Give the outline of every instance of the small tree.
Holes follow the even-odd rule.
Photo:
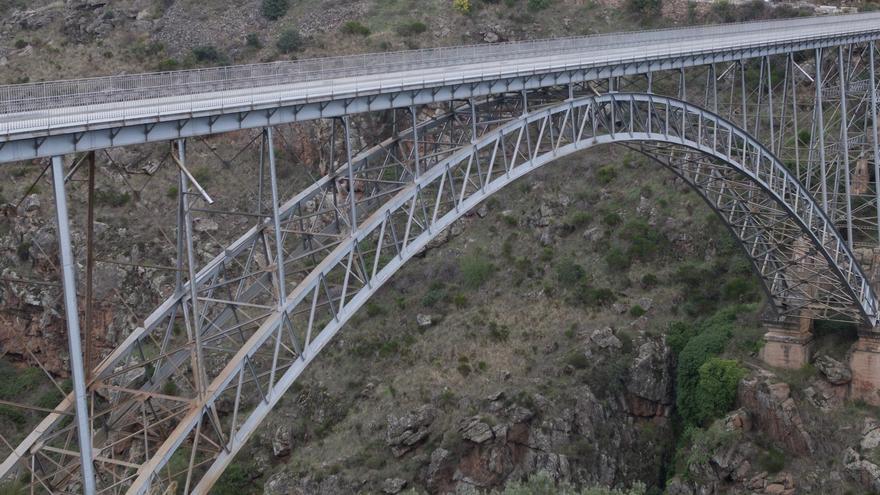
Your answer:
[[[289,0],[263,0],[261,10],[264,17],[271,20],[276,20],[282,17],[287,13],[289,6]]]
[[[738,384],[741,379],[745,376],[746,372],[736,361],[717,358],[709,358],[698,370],[699,379],[694,396],[694,401],[697,406],[697,415],[694,419],[695,423],[699,424],[719,417],[731,409],[735,402]]]
[[[300,50],[304,44],[303,39],[299,32],[294,29],[286,29],[280,36],[276,44],[277,48],[283,53],[291,53]]]

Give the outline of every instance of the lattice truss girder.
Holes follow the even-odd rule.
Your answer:
[[[876,131],[863,135],[874,123],[876,88],[871,61],[877,51],[865,45],[811,54],[797,54],[598,81],[538,91],[498,95],[481,102],[453,102],[445,109],[414,107],[392,111],[392,137],[375,146],[359,151],[358,146],[369,135],[349,116],[333,120],[322,153],[332,171],[284,203],[279,185],[276,150],[285,139],[282,127],[257,131],[233,159],[256,161],[256,209],[246,212],[257,224],[213,259],[202,264],[192,230],[193,213],[237,214],[210,208],[207,194],[187,171],[187,143],[175,143],[169,154],[181,170],[177,244],[179,275],[175,292],[96,369],[89,395],[99,488],[105,493],[206,492],[279,398],[359,306],[405,262],[458,217],[499,188],[558,157],[601,144],[622,143],[638,149],[682,177],[718,212],[748,255],[778,315],[844,318],[873,322],[877,303],[869,283],[854,259],[848,242],[876,239]],[[73,402],[68,397],[2,466],[22,465],[37,492],[76,492],[79,461],[73,424],[66,419]],[[843,74],[847,97],[841,99],[832,82]],[[866,155],[870,162],[866,177],[859,163]],[[823,190],[828,199],[827,215],[822,207]]]

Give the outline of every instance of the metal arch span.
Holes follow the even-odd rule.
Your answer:
[[[610,94],[570,101],[522,116],[488,133],[421,173],[362,221],[288,295],[280,309],[270,314],[223,368],[161,446],[138,471],[129,493],[141,494],[164,483],[158,473],[185,442],[198,444],[199,438],[219,446],[213,458],[201,460],[193,475],[194,493],[207,493],[220,474],[292,383],[360,306],[412,256],[422,250],[436,235],[484,199],[516,179],[560,157],[598,145],[617,143],[648,143],[644,150],[686,178],[719,211],[742,243],[768,287],[775,307],[785,314],[795,311],[835,311],[875,324],[878,301],[850,251],[818,205],[773,155],[740,128],[712,113],[679,100],[647,94]],[[213,422],[213,406],[235,396],[235,407],[228,427]],[[244,382],[259,388],[260,401],[246,406],[239,401]],[[341,292],[331,295],[328,286],[330,280],[341,282]],[[804,260],[816,267],[805,271]]]

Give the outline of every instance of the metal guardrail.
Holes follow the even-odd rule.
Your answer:
[[[0,114],[4,114],[84,105],[176,96],[297,82],[302,82],[416,69],[428,66],[433,67],[501,60],[532,55],[563,53],[585,48],[596,49],[647,44],[662,41],[681,41],[703,36],[762,31],[770,33],[777,29],[839,24],[852,20],[866,20],[873,17],[880,21],[880,14],[856,14],[841,16],[766,21],[586,36],[556,39],[447,47],[258,64],[202,69],[92,78],[66,81],[0,86]]]

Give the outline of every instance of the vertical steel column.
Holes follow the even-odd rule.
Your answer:
[[[778,149],[775,149],[775,128],[773,96],[773,84],[770,58],[765,56],[766,64],[766,74],[767,94],[769,110],[770,143],[770,148],[772,152],[778,155]]]
[[[346,156],[348,164],[347,170],[348,174],[348,190],[350,213],[351,234],[353,235],[357,229],[356,200],[355,182],[354,177],[352,155],[350,125],[348,116],[342,116],[344,127],[344,135],[346,143]],[[416,124],[414,121],[414,130]]]
[[[799,180],[801,179],[800,166],[800,141],[798,121],[797,86],[794,69],[795,69],[794,64],[793,54],[789,54],[788,58],[791,83],[792,115],[794,135],[795,159],[796,174]],[[878,218],[880,218],[880,212],[878,212]]]
[[[877,214],[878,242],[880,242],[880,145],[878,145],[878,127],[877,120],[878,116],[877,99],[877,90],[875,68],[875,56],[876,42],[869,42],[869,73],[870,95],[870,105],[872,128],[872,141],[874,161],[875,181],[875,198]]]
[[[474,99],[470,97],[469,104],[471,116],[472,143],[475,143],[477,139],[477,116]],[[569,99],[573,99],[573,87],[571,83],[569,85]]]
[[[844,184],[847,233],[847,243],[851,249],[853,246],[853,226],[852,219],[850,174],[849,165],[848,121],[847,96],[846,85],[847,87],[847,79],[844,67],[844,55],[843,46],[838,46],[838,55],[839,89],[841,115],[840,134],[841,143],[839,148],[842,156],[842,165],[844,169]]]
[[[95,221],[94,214],[95,186],[95,151],[89,151],[87,223],[87,241],[86,284],[85,305],[85,361],[84,365],[86,381],[91,378],[93,363],[93,341],[94,337],[93,304],[93,284],[95,260],[94,253],[94,225]]]
[[[825,146],[824,131],[825,133],[824,118],[823,93],[822,88],[823,83],[821,66],[822,64],[822,48],[816,49],[816,104],[815,102],[818,137],[818,148],[820,167],[820,187],[822,199],[822,206],[826,213],[833,219],[833,213],[828,210],[827,175],[826,167]],[[815,141],[815,136],[811,141]]]
[[[739,63],[741,75],[741,99],[742,125],[744,130],[748,130],[747,105],[746,85],[745,72],[745,68],[744,61],[740,59]]]
[[[264,170],[266,140],[266,133],[261,131],[259,154],[258,186],[256,210],[256,214],[262,216],[262,212],[263,186],[264,180],[263,176]],[[262,219],[259,219],[257,224],[262,223]],[[330,167],[332,171],[332,161]]]
[[[77,302],[73,252],[72,252],[64,178],[63,163],[62,157],[56,155],[52,160],[52,173],[54,194],[56,206],[56,214],[66,320],[76,411],[77,432],[79,441],[81,469],[83,477],[83,490],[86,495],[94,495],[96,491],[96,482],[94,468],[92,461],[91,431],[89,425],[89,415],[86,402],[87,395],[83,365],[83,359]]]
[[[191,314],[192,323],[191,328],[191,336],[195,347],[191,353],[192,364],[195,383],[199,398],[203,397],[206,384],[201,336],[201,316],[199,311],[198,292],[196,280],[195,255],[193,245],[193,237],[192,216],[187,197],[189,189],[189,179],[181,168],[180,175],[180,201],[182,210],[183,238],[185,245],[189,283]],[[178,141],[178,158],[182,167],[186,167],[186,142],[183,138]],[[184,317],[187,312],[184,308]],[[180,246],[180,239],[177,245]]]
[[[279,202],[277,182],[277,171],[274,150],[273,127],[267,127],[265,131],[269,160],[270,184],[272,199],[272,215],[273,225],[275,232],[276,265],[278,280],[278,302],[279,308],[282,307],[286,298],[285,279],[285,272],[283,250],[283,243],[279,211]]]
[[[415,176],[416,178],[420,177],[421,173],[421,169],[419,149],[418,141],[417,122],[417,112],[415,106],[411,106],[410,109],[412,120],[413,145]]]

